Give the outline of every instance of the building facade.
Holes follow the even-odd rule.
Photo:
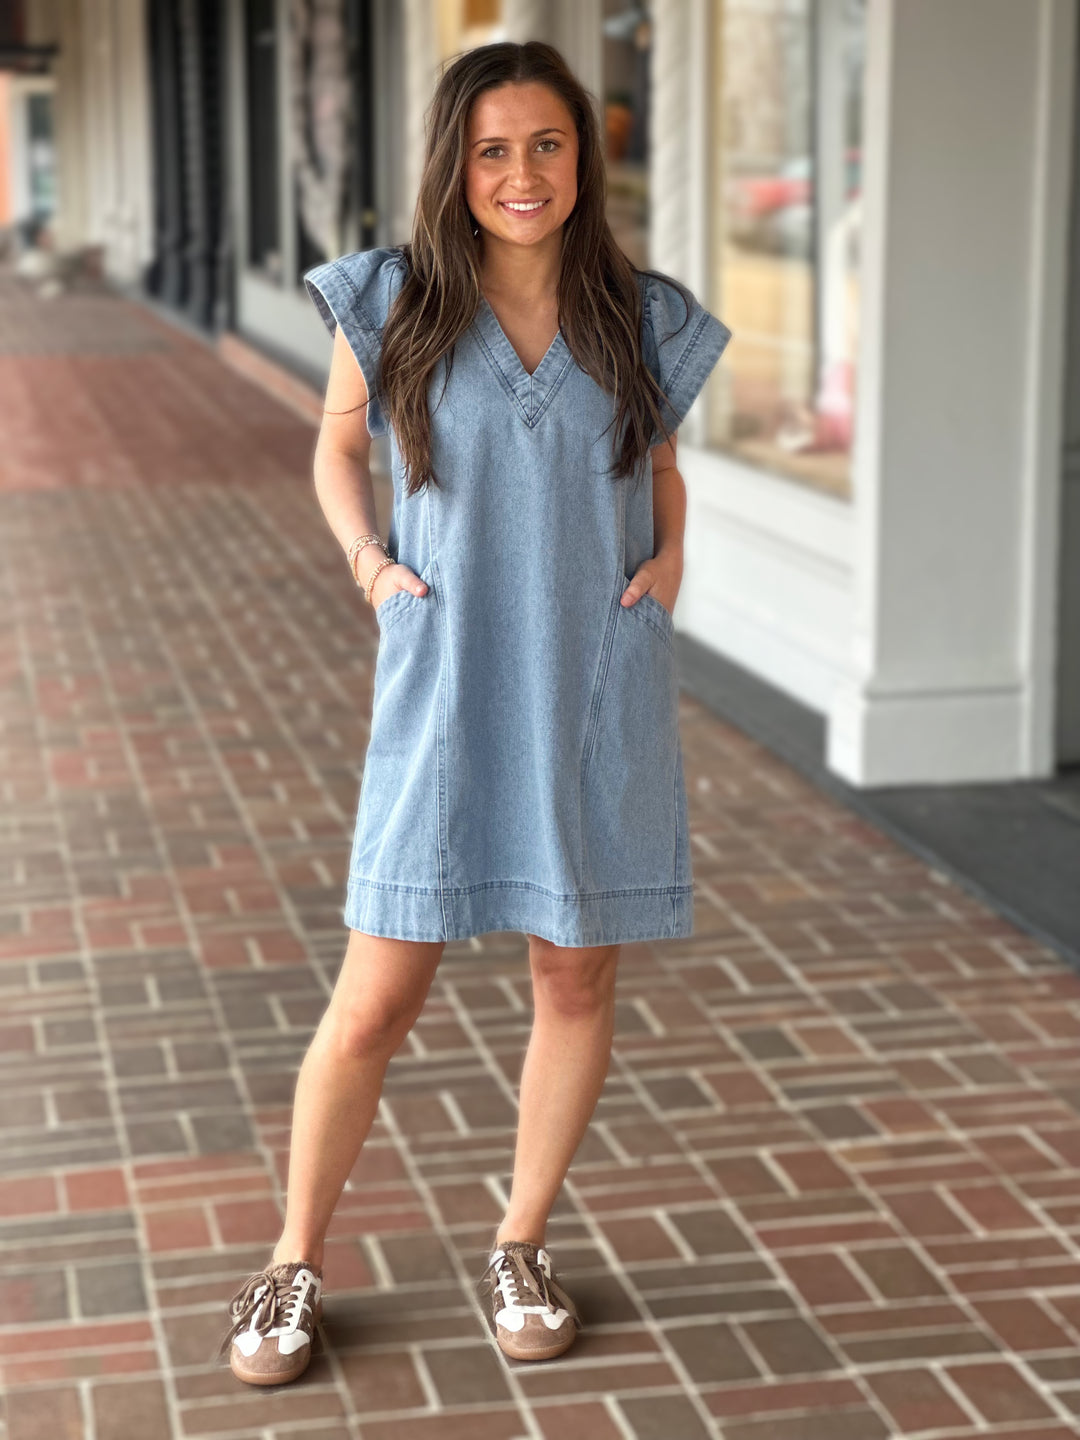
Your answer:
[[[824,717],[827,766],[854,787],[1021,780],[1054,775],[1080,763],[1080,288],[1075,277],[1080,211],[1076,181],[1078,0],[550,0],[25,0],[25,41],[59,47],[50,68],[58,173],[57,244],[101,246],[108,275],[146,290],[210,333],[234,332],[318,382],[329,360],[326,336],[299,283],[304,269],[330,254],[407,239],[418,178],[425,112],[438,66],[460,48],[498,38],[546,38],[557,44],[598,99],[607,136],[611,224],[632,259],[679,276],[732,328],[735,338],[681,432],[680,460],[689,495],[685,574],[675,624],[708,652],[736,663]]]

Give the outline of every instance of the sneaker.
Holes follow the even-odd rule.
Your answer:
[[[298,1378],[310,1364],[313,1331],[322,1314],[322,1274],[303,1261],[268,1266],[264,1271],[251,1275],[229,1303],[228,1310],[233,1322],[220,1344],[219,1359],[229,1350],[230,1368],[241,1381],[257,1385],[285,1384]]]
[[[550,1255],[546,1249],[531,1242],[504,1241],[491,1253],[487,1268],[476,1289],[485,1304],[485,1314],[501,1350],[513,1359],[536,1360],[551,1358],[565,1352],[573,1342],[581,1323],[576,1306],[556,1279]]]

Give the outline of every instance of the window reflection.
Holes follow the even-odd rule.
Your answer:
[[[648,8],[635,0],[604,0],[602,33],[603,109],[608,194],[607,217],[618,245],[640,267],[648,267],[648,236],[649,198],[648,151],[649,92],[652,25]]]
[[[714,64],[713,307],[738,337],[710,384],[709,440],[743,459],[842,497],[849,497],[858,317],[858,247],[860,226],[864,0],[718,0],[712,8]]]

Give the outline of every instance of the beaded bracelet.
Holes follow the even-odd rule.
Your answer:
[[[357,571],[357,563],[360,552],[369,544],[376,544],[389,559],[389,552],[377,533],[359,535],[351,542],[348,548],[347,555],[353,577],[358,586],[363,586]]]
[[[359,535],[350,542],[347,551],[347,557],[355,575],[355,563],[357,555],[368,544],[376,544],[387,554],[386,548],[378,534],[372,533]]]
[[[388,555],[381,561],[380,561],[373,571],[364,592],[366,600],[370,603],[371,591],[378,574],[387,566],[397,563],[393,558]]]

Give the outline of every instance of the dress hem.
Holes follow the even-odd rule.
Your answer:
[[[374,936],[422,942],[448,942],[496,932],[530,933],[559,946],[580,947],[690,937],[693,933],[693,886],[626,889],[562,896],[527,882],[490,882],[480,886],[440,889],[389,885],[358,879],[349,879],[343,916],[346,927]]]

